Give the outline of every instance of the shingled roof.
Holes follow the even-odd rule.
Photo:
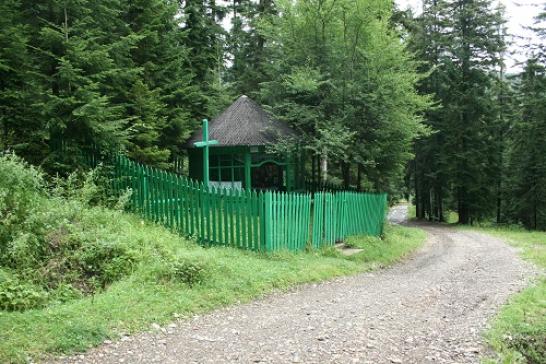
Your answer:
[[[209,125],[209,140],[217,140],[219,143],[215,146],[259,146],[277,142],[281,138],[296,136],[294,130],[284,123],[274,119],[267,113],[263,109],[260,105],[245,95],[237,99],[234,103],[218,116],[211,121]],[[193,143],[202,140],[202,129],[198,129],[186,143],[186,147],[193,147]]]

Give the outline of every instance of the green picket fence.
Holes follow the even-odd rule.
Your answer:
[[[326,245],[332,245],[336,242],[344,239],[348,236],[355,235],[368,235],[377,236],[381,234],[387,205],[387,195],[383,193],[379,194],[350,192],[319,192],[314,194],[314,210],[312,236],[312,243],[314,247],[318,247]]]
[[[275,192],[262,192],[209,187],[182,176],[136,163],[119,154],[114,161],[113,190],[119,193],[131,188],[131,209],[147,219],[164,225],[186,236],[194,236],[203,244],[229,246],[256,251],[303,250],[310,244],[316,248],[326,245],[330,245],[350,235],[364,234],[377,235],[381,233],[386,203],[386,195],[350,192],[320,192],[313,194],[306,194]]]
[[[265,209],[264,220],[266,239],[266,250],[270,251],[285,250],[297,251],[305,249],[309,240],[309,231],[311,212],[311,194],[265,192]]]

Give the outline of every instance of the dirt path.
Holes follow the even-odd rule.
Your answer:
[[[425,246],[411,258],[389,269],[318,284],[302,286],[289,293],[271,296],[252,303],[228,308],[199,317],[101,346],[83,355],[62,359],[61,362],[104,363],[222,363],[230,362],[261,363],[478,363],[480,355],[486,352],[481,336],[487,322],[509,295],[521,289],[534,272],[532,267],[519,259],[515,250],[497,239],[484,235],[431,225],[422,227],[429,232],[429,239]]]

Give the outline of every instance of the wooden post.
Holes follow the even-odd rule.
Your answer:
[[[244,163],[245,183],[245,189],[248,191],[252,190],[251,189],[251,155],[249,150],[248,149],[245,153],[244,158]]]
[[[209,187],[209,146],[212,145],[218,144],[218,140],[208,140],[208,119],[203,119],[203,141],[193,143],[197,147],[203,147],[203,182],[204,186]]]

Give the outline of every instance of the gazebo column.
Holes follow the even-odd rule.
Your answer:
[[[245,189],[250,191],[251,187],[251,155],[249,150],[248,149],[245,151],[244,158],[244,173]]]
[[[286,187],[287,191],[293,191],[295,187],[296,170],[295,159],[293,152],[288,152],[288,153],[285,157],[285,161],[286,163],[284,169],[285,167],[286,179]]]

